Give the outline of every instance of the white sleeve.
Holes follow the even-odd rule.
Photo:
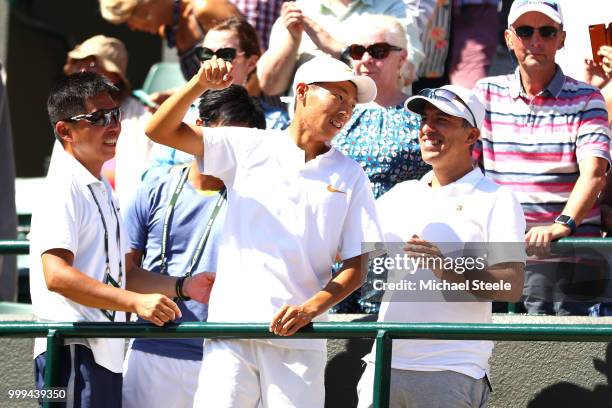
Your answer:
[[[44,203],[39,204],[36,209],[36,215],[38,230],[35,235],[37,243],[36,247],[39,253],[33,255],[38,256],[47,251],[53,249],[65,249],[71,251],[74,256],[78,250],[79,227],[82,223],[82,216],[83,212],[82,203],[83,198],[79,195],[83,192],[71,183],[65,185],[67,188],[56,189],[51,193],[45,195]],[[52,189],[51,188],[44,189],[48,191]]]
[[[243,165],[245,161],[248,157],[248,153],[259,139],[262,131],[258,129],[239,127],[219,127],[215,128],[203,128],[204,153],[204,157],[196,157],[201,174],[209,175],[220,178],[228,187],[234,184],[239,166]]]
[[[489,220],[487,230],[487,264],[492,265],[504,262],[526,262],[526,256],[524,238],[526,228],[526,224],[522,208],[515,196],[510,190],[502,187],[498,190],[496,199],[492,210],[489,215]]]
[[[342,261],[373,250],[369,244],[366,251],[364,243],[375,243],[383,241],[376,211],[375,203],[368,178],[360,168],[361,174],[351,194],[349,205],[340,239],[340,246],[339,250]]]

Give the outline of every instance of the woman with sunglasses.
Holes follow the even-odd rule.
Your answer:
[[[232,63],[232,83],[247,88],[248,93],[258,101],[264,112],[267,129],[286,129],[289,124],[289,118],[287,112],[274,104],[274,99],[263,94],[258,85],[257,78],[254,74],[257,62],[261,54],[258,36],[253,26],[245,20],[236,18],[230,18],[212,27],[207,33],[200,47],[198,47],[196,53],[200,61],[204,62],[213,59],[222,59]],[[156,144],[152,151],[149,169],[143,174],[143,180],[148,181],[166,173],[169,169],[178,164],[192,161],[192,156],[170,147]]]
[[[347,49],[347,53],[357,74],[372,78],[377,85],[377,96],[372,104],[356,107],[351,118],[333,141],[333,145],[343,153],[360,163],[370,180],[375,198],[379,197],[399,182],[412,179],[419,179],[430,170],[430,166],[422,161],[418,140],[418,133],[420,118],[403,108],[403,103],[410,96],[401,91],[406,79],[402,73],[411,71],[405,66],[411,64],[409,57],[411,53],[407,46],[405,30],[398,20],[390,16],[374,15],[357,20],[362,28],[352,44]],[[363,293],[370,292],[359,301],[364,312],[376,312],[379,304],[369,297],[375,294],[367,281]],[[339,306],[339,311],[354,312],[360,307],[355,304],[356,294]]]
[[[339,59],[346,45],[352,43],[340,41],[347,26],[351,33],[351,41],[354,33],[369,25],[369,19],[359,20],[361,16],[381,14],[396,17],[408,33],[405,39],[413,52],[413,62],[416,68],[423,56],[418,30],[413,18],[408,11],[405,0],[369,1],[345,0],[298,0],[283,3],[280,16],[273,25],[270,37],[269,47],[262,57],[257,73],[262,88],[268,95],[280,95],[289,90],[294,74],[299,66],[314,56],[325,54]]]
[[[200,66],[196,53],[196,48],[209,28],[218,22],[233,16],[242,16],[237,8],[227,0],[99,0],[102,17],[112,24],[120,24],[127,23],[131,30],[147,32],[165,38],[168,48],[176,48],[183,74],[187,81],[196,74]]]

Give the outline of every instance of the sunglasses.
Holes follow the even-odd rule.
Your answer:
[[[555,38],[560,30],[558,28],[551,26],[542,26],[537,28],[538,32],[541,38],[546,39],[551,39]],[[519,38],[528,39],[532,37],[537,27],[527,26],[512,27],[514,32]]]
[[[115,108],[99,110],[88,114],[83,114],[71,117],[64,120],[66,121],[73,122],[77,121],[84,120],[91,124],[95,126],[101,126],[105,127],[109,125],[113,122],[118,122],[121,120],[122,114],[120,107],[115,107]]]
[[[196,54],[199,60],[202,62],[210,60],[215,56],[220,59],[223,59],[224,61],[231,62],[235,59],[237,55],[244,54],[244,51],[239,52],[234,48],[226,47],[228,48],[221,48],[215,51],[205,47],[200,47],[196,49]]]
[[[362,46],[364,45],[353,44],[348,47],[348,52],[351,58],[355,60],[360,60],[363,56],[366,51],[373,58],[379,60],[384,59],[388,56],[391,51],[401,51],[402,48],[395,46],[389,44],[385,42],[381,42],[370,45],[368,47]]]
[[[472,118],[472,124],[475,128],[476,122],[475,115],[467,104],[456,94],[450,90],[437,88],[435,89],[425,88],[417,94],[426,98],[440,100],[444,101],[451,102],[455,100],[462,104],[462,105],[466,107]]]

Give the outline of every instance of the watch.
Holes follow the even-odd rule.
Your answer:
[[[576,222],[569,216],[561,214],[553,221],[556,223],[564,225],[570,228],[570,235],[574,234],[577,228]]]

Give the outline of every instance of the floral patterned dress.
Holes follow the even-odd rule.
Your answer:
[[[360,164],[371,181],[374,197],[378,198],[396,184],[406,180],[419,179],[432,168],[422,161],[418,140],[418,131],[420,124],[420,117],[408,111],[401,105],[386,108],[356,107],[352,117],[332,143],[337,149]]]

